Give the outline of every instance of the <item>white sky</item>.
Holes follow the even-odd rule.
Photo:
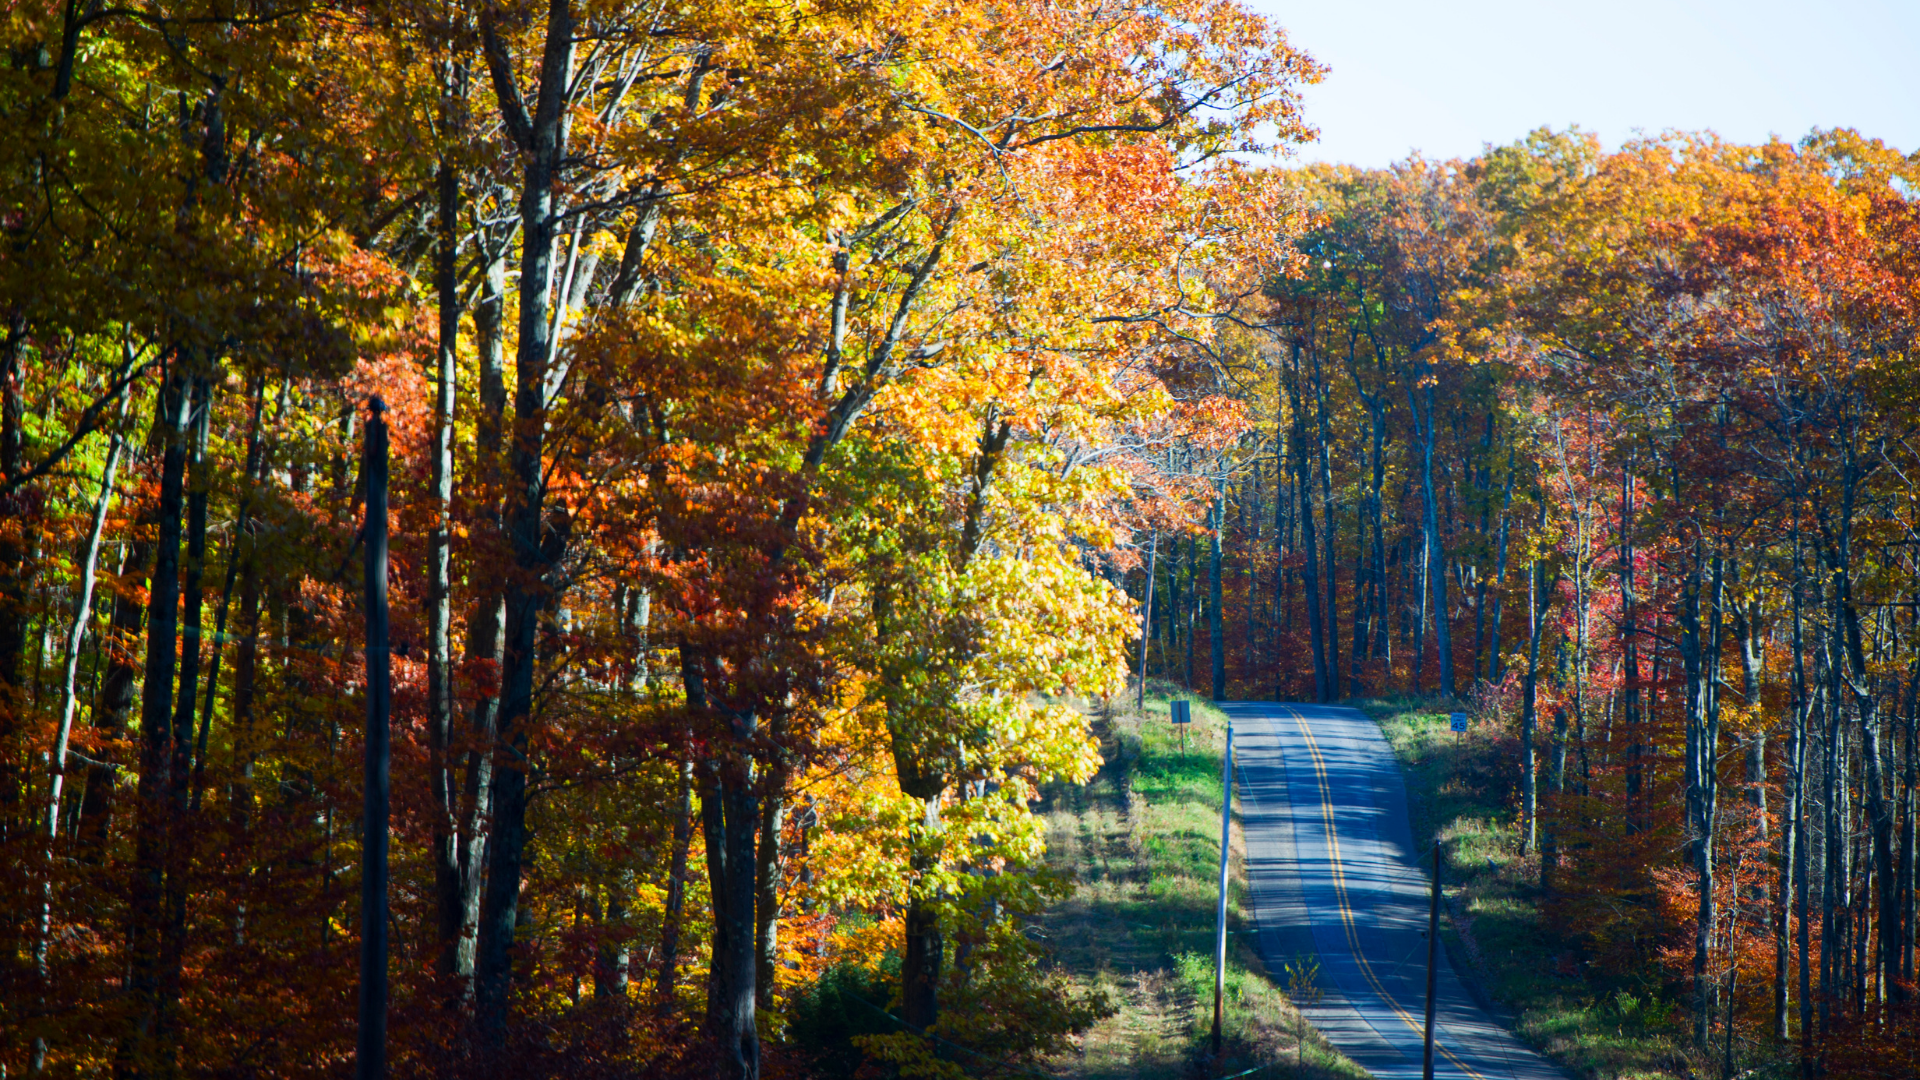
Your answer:
[[[1853,127],[1908,152],[1920,148],[1920,0],[1831,0],[1823,4],[1774,0],[1581,0],[1243,0],[1287,29],[1291,42],[1332,68],[1325,82],[1305,91],[1306,116],[1321,129],[1320,143],[1300,148],[1297,159],[1382,166],[1418,150],[1432,158],[1470,157],[1486,143],[1506,144],[1543,125],[1593,130],[1611,148],[1638,132],[1710,129],[1735,142],[1761,142],[1773,133],[1792,140],[1817,127]]]

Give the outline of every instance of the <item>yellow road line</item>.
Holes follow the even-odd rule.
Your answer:
[[[1324,760],[1303,715],[1297,709],[1284,710],[1292,715],[1309,751],[1320,789],[1322,817],[1325,824],[1331,856],[1330,864],[1335,884],[1339,911],[1352,953],[1363,975],[1383,1002],[1411,1029],[1424,1038],[1424,1018],[1417,1019],[1397,1002],[1374,972],[1362,949],[1348,898],[1337,829],[1335,825],[1330,786]],[[1451,1063],[1474,1080],[1487,1079],[1442,1045],[1436,1030],[1435,1049]]]

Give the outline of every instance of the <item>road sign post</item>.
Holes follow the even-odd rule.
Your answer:
[[[1228,885],[1232,791],[1233,729],[1230,721],[1226,733],[1226,747],[1223,762],[1223,800],[1215,950],[1215,976],[1212,1042],[1213,1056],[1217,1059],[1221,1051],[1224,984],[1224,960],[1226,936],[1226,894]]]
[[[1184,754],[1186,746],[1186,735],[1187,727],[1191,722],[1191,715],[1190,702],[1185,700],[1178,700],[1170,702],[1170,714],[1171,722],[1177,726],[1181,734],[1181,747]]]

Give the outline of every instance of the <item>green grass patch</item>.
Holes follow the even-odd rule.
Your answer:
[[[1144,714],[1119,701],[1093,710],[1106,764],[1086,785],[1053,785],[1045,793],[1050,861],[1077,874],[1075,894],[1040,923],[1058,963],[1082,987],[1104,990],[1118,1010],[1083,1037],[1078,1058],[1058,1063],[1063,1074],[1087,1080],[1214,1077],[1258,1068],[1248,1080],[1361,1078],[1366,1075],[1302,1021],[1279,980],[1265,970],[1253,942],[1237,825],[1230,869],[1228,958],[1221,1059],[1209,1062],[1225,715],[1171,686],[1150,687]],[[1193,700],[1193,720],[1185,745],[1169,719],[1168,701],[1175,695]]]

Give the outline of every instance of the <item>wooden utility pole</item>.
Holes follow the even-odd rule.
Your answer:
[[[364,604],[366,625],[367,715],[365,742],[361,910],[361,955],[356,1080],[383,1080],[386,1075],[386,1032],[388,993],[388,858],[390,777],[390,661],[387,586],[388,538],[388,431],[383,416],[387,406],[377,395],[368,401],[371,415],[365,430],[363,469],[366,499]]]
[[[1434,1080],[1434,1037],[1437,973],[1436,965],[1439,910],[1441,891],[1441,846],[1436,840],[1433,856],[1433,869],[1428,936],[1427,976],[1422,1080]]]
[[[1223,762],[1223,799],[1215,951],[1215,980],[1213,1009],[1212,1044],[1213,1054],[1217,1058],[1221,1052],[1226,931],[1226,903],[1229,869],[1232,787],[1233,730],[1230,721],[1226,731],[1226,746]]]

